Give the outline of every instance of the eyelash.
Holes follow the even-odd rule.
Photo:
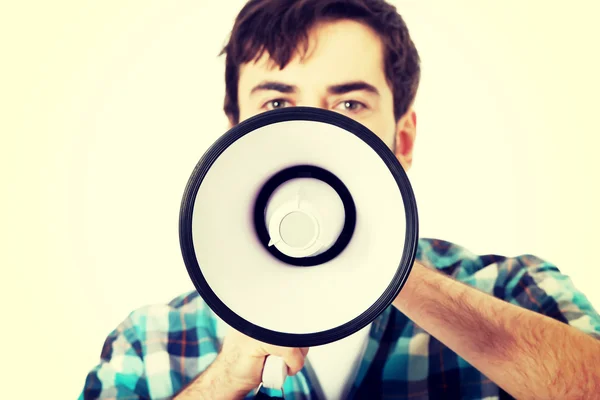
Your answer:
[[[268,107],[270,103],[278,102],[279,103],[291,103],[291,102],[285,99],[281,98],[276,98],[278,99],[273,99],[268,101],[264,103],[262,108],[266,108],[269,109]],[[273,109],[275,109],[274,107]]]
[[[349,109],[344,108],[344,110],[346,110],[350,112],[359,112],[368,108],[364,103],[354,100],[346,100],[339,102],[337,105],[349,103],[351,103],[358,106],[360,108],[356,111]]]
[[[344,109],[344,111],[355,112],[360,112],[360,111],[368,109],[368,108],[364,103],[354,100],[344,100],[337,103],[335,107],[342,104],[351,103],[358,106],[360,108],[356,111],[349,109]],[[268,101],[263,104],[262,108],[269,109],[269,105],[276,102],[279,103],[291,103],[291,101],[289,101],[283,98],[276,98],[278,99],[273,99]],[[281,108],[279,107],[274,107],[276,108],[272,108],[272,109]]]

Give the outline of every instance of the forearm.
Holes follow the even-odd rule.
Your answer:
[[[600,342],[567,325],[540,314],[508,303],[461,283],[419,264],[415,264],[407,282],[394,304],[397,308],[418,325],[447,346],[513,396],[517,398],[561,398],[590,398],[596,395],[600,389]]]
[[[247,395],[247,391],[240,390],[227,379],[228,373],[227,369],[228,365],[227,361],[222,360],[220,355],[212,364],[192,382],[188,385],[178,394],[174,398],[174,400],[225,400],[242,399]]]

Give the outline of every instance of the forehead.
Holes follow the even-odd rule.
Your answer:
[[[283,70],[273,63],[266,52],[256,63],[250,62],[241,66],[239,77],[239,97],[247,96],[255,85],[265,80],[275,80],[298,86],[300,91],[314,89],[342,82],[362,80],[382,89],[387,83],[384,70],[383,45],[377,33],[368,26],[358,22],[349,20],[339,21],[320,23],[309,31],[309,39],[307,52],[300,54],[296,53]]]

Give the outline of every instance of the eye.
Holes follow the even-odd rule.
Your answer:
[[[338,105],[334,108],[341,111],[345,111],[353,113],[356,113],[362,111],[362,110],[368,108],[362,103],[357,101],[351,100],[348,100],[338,103]]]
[[[289,102],[287,100],[283,99],[276,99],[268,101],[262,106],[268,110],[271,110],[286,107],[284,106],[289,106]]]

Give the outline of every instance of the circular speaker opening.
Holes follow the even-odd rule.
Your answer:
[[[226,323],[235,329],[260,341],[282,346],[305,347],[315,346],[339,340],[363,328],[389,307],[407,280],[416,254],[418,238],[417,208],[412,188],[405,172],[393,153],[380,138],[361,124],[339,113],[308,107],[293,107],[266,112],[245,120],[221,136],[200,159],[187,184],[181,204],[179,232],[182,255],[190,278],[207,305]],[[303,216],[292,214],[296,205],[283,206],[289,199],[270,210],[269,199],[281,193],[277,188],[293,187],[295,180],[313,180],[333,188],[339,199],[339,220],[344,221],[329,243],[318,249],[313,248],[331,224],[318,222],[329,218],[317,209],[308,208]],[[294,239],[286,232],[287,218],[297,218],[306,231]],[[292,249],[290,253],[273,257],[275,233]]]
[[[346,248],[352,237],[356,223],[356,208],[351,195],[349,191],[342,181],[332,173],[322,168],[310,165],[299,165],[282,170],[270,178],[261,189],[257,197],[254,207],[254,225],[258,238],[266,250],[276,258],[288,264],[296,266],[315,266],[328,262],[337,256]],[[319,254],[300,257],[286,254],[286,249],[278,249],[276,238],[274,243],[271,233],[267,226],[266,215],[267,204],[273,192],[283,184],[295,178],[309,178],[322,181],[335,190],[342,202],[344,211],[343,227],[341,232],[332,245],[325,243],[312,243],[313,251],[318,251],[320,245],[328,245],[329,249]],[[311,215],[306,215],[302,220],[310,220]],[[303,255],[304,248],[295,254]],[[298,210],[302,210],[301,205],[297,204]],[[298,204],[302,199],[298,196]],[[295,212],[292,208],[291,213]],[[280,237],[284,242],[284,238]]]

